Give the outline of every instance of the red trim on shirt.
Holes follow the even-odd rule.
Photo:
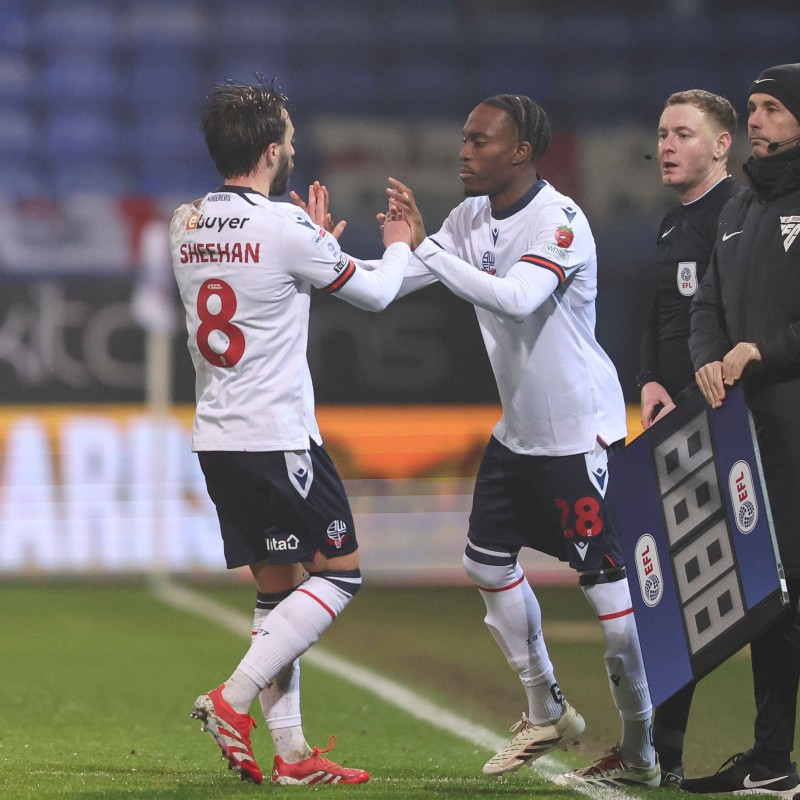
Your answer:
[[[346,284],[356,271],[356,267],[352,260],[350,260],[347,266],[337,278],[323,289],[326,293],[333,293],[339,290]]]
[[[566,277],[566,274],[563,268],[554,262],[537,255],[525,254],[518,260],[528,263],[543,267],[553,272],[557,277],[560,283],[564,281]]]

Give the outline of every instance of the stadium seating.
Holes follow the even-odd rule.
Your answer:
[[[23,196],[29,196],[39,194],[45,191],[47,185],[43,177],[38,160],[27,156],[0,154],[0,196],[6,195],[13,198]]]
[[[197,112],[211,79],[209,71],[203,69],[201,64],[183,52],[176,56],[170,49],[138,53],[127,71],[126,89],[129,106],[128,111],[135,115],[157,115],[164,111],[197,116]]]
[[[124,32],[124,43],[131,49],[146,50],[150,48],[171,48],[175,54],[196,51],[199,47],[210,45],[207,26],[208,18],[203,4],[186,0],[171,0],[167,3],[160,0],[138,0],[127,4],[126,13],[121,21],[121,27]]]
[[[10,158],[26,157],[34,152],[35,147],[36,125],[32,114],[21,104],[0,104],[0,131],[2,131],[2,152],[4,156]]]
[[[797,7],[788,6],[784,11],[768,10],[755,6],[745,11],[734,14],[727,14],[718,20],[719,27],[729,48],[733,49],[748,60],[756,60],[761,66],[756,69],[763,69],[775,63],[795,63],[798,58],[797,44],[800,39],[800,17]],[[754,41],[769,41],[769,47],[766,51],[752,46]]]
[[[29,18],[22,8],[17,9],[4,7],[0,9],[0,52],[7,53],[14,53],[25,52],[30,42],[30,34],[31,23]]]
[[[24,54],[0,53],[0,101],[16,101],[22,103],[27,103],[34,82],[35,68]]]
[[[667,97],[674,92],[695,88],[700,88],[722,94],[729,94],[734,104],[741,110],[745,101],[745,93],[757,72],[751,74],[746,87],[733,87],[726,92],[731,83],[729,71],[722,68],[713,57],[700,52],[690,59],[675,59],[668,69],[657,69],[656,55],[649,65],[651,78],[646,87],[639,85],[639,102],[650,112],[649,119],[657,118]]]
[[[191,162],[207,178],[208,162],[196,131],[197,111],[211,84],[226,79],[249,81],[258,72],[290,94],[298,121],[320,114],[405,118],[431,117],[458,123],[479,98],[506,91],[530,94],[548,110],[556,128],[567,130],[624,125],[651,125],[667,94],[697,85],[728,95],[740,111],[751,79],[768,64],[797,60],[797,43],[800,39],[800,9],[768,7],[715,15],[711,1],[679,9],[644,11],[629,3],[591,4],[565,1],[556,11],[543,3],[514,3],[465,0],[409,0],[401,6],[352,0],[295,0],[289,5],[263,0],[69,0],[4,0],[0,6],[0,119],[6,175],[0,178],[0,192],[29,192],[41,183],[38,175],[50,175],[59,186],[76,185],[75,175],[84,175],[83,182],[113,191],[164,187],[169,175],[191,185]],[[86,167],[89,156],[117,160],[119,179],[111,179],[104,168]],[[303,161],[314,164],[318,142],[307,139]],[[769,42],[768,52],[753,49],[753,41]],[[21,163],[30,164],[31,179],[21,177]]]
[[[72,157],[83,158],[94,156],[103,156],[111,158],[120,157],[122,149],[122,126],[109,112],[93,112],[84,110],[74,111],[67,110],[63,113],[55,113],[49,117],[45,124],[44,135],[45,154],[51,158],[68,159]]]
[[[79,51],[49,51],[43,62],[37,86],[42,109],[48,113],[63,109],[109,109],[113,110],[120,93],[120,79],[109,54],[101,54],[77,50]]]
[[[246,46],[257,44],[272,45],[276,43],[288,43],[291,37],[292,17],[286,13],[290,8],[265,3],[260,0],[230,0],[223,4],[215,4],[210,9],[209,23],[222,49],[235,46]]]
[[[435,3],[416,0],[400,5],[388,4],[380,27],[390,33],[384,44],[399,56],[398,63],[408,64],[420,57],[428,60],[434,55],[440,59],[460,62],[466,53],[465,46],[469,40],[469,30],[458,3],[453,0],[441,0]]]
[[[263,47],[256,52],[241,48],[232,49],[219,54],[215,64],[215,68],[206,88],[213,83],[220,83],[225,81],[242,82],[248,83],[254,81],[259,75],[268,84],[274,81],[277,89],[285,92],[289,91],[287,82],[292,82],[292,76],[296,74],[296,70],[289,70],[281,52],[273,48]]]
[[[198,191],[209,188],[209,180],[218,180],[207,173],[213,170],[199,130],[195,114],[184,114],[164,112],[159,114],[144,114],[130,124],[126,137],[128,153],[136,167],[135,184],[138,192],[160,195],[174,191],[181,193]],[[204,186],[199,184],[202,179],[206,181]]]
[[[643,53],[653,55],[659,58],[690,60],[699,54],[711,55],[725,43],[719,36],[713,35],[713,31],[719,27],[721,19],[712,20],[703,15],[694,14],[689,17],[665,8],[664,10],[644,17],[636,27],[637,48]]]
[[[92,156],[88,157],[76,157],[54,161],[47,173],[47,191],[63,198],[78,194],[103,195],[121,195],[130,191],[132,184],[131,170],[124,161],[114,158]]]
[[[312,109],[314,113],[337,112],[344,108],[358,109],[362,113],[390,113],[393,97],[381,75],[375,70],[367,70],[359,63],[342,63],[338,64],[312,63],[287,71],[283,79],[278,75],[280,85],[295,106],[305,113]],[[321,86],[330,87],[325,91],[319,91]]]
[[[30,16],[35,29],[36,44],[40,50],[49,53],[55,53],[63,51],[76,51],[84,53],[106,52],[112,54],[119,45],[119,28],[114,6],[101,0],[72,0],[68,3],[58,3],[52,2],[43,6],[39,12]]]

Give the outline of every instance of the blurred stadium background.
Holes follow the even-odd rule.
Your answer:
[[[540,165],[540,173],[584,207],[594,228],[601,262],[598,336],[615,361],[629,401],[634,405],[638,339],[650,297],[654,240],[660,217],[676,197],[660,185],[655,164],[642,157],[656,148],[655,128],[664,100],[673,91],[699,86],[728,96],[742,115],[734,169],[746,158],[745,103],[751,80],[767,66],[799,59],[800,6],[787,2],[568,0],[410,0],[401,4],[320,0],[0,0],[0,293],[0,575],[96,574],[159,571],[220,572],[222,557],[215,522],[189,442],[193,379],[168,260],[157,236],[174,207],[219,183],[197,129],[198,108],[210,84],[229,78],[248,82],[256,71],[276,80],[294,103],[297,157],[292,186],[301,193],[317,177],[331,189],[334,215],[350,221],[342,246],[357,256],[375,257],[381,250],[374,214],[382,207],[387,174],[412,184],[432,232],[461,197],[456,168],[463,119],[483,97],[500,92],[528,93],[549,111],[555,133],[551,150]],[[455,581],[461,577],[460,561],[472,474],[498,412],[496,392],[471,308],[437,287],[400,301],[381,316],[366,314],[329,298],[315,296],[309,349],[323,435],[349,483],[363,544],[365,571],[389,581]],[[528,565],[543,580],[560,581],[565,573],[556,565],[535,560]]]

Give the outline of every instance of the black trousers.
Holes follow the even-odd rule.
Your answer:
[[[751,642],[752,669],[756,707],[756,717],[754,727],[755,744],[758,749],[775,752],[791,752],[794,748],[794,734],[796,717],[798,686],[800,682],[800,611],[797,606],[800,599],[800,576],[787,579],[790,598],[790,605],[782,617],[771,627]]]

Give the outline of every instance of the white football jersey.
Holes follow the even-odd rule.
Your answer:
[[[196,411],[193,432],[193,450],[275,451],[309,449],[309,439],[322,443],[315,417],[313,389],[306,356],[311,286],[339,295],[357,305],[378,310],[395,296],[410,256],[408,245],[397,243],[388,247],[380,269],[368,274],[341,252],[337,238],[315,225],[305,212],[292,204],[273,202],[255,190],[232,186],[225,186],[175,210],[170,231],[173,267],[185,309],[189,348],[196,372]]]
[[[456,294],[473,303],[502,401],[503,416],[494,429],[494,436],[509,449],[520,454],[557,456],[591,452],[598,439],[607,445],[626,436],[626,413],[622,392],[614,365],[595,339],[595,299],[597,291],[597,264],[595,243],[587,219],[576,203],[540,179],[525,196],[507,210],[493,215],[488,196],[469,198],[451,212],[440,230],[418,247],[403,286],[404,293],[432,281],[428,270]]]

